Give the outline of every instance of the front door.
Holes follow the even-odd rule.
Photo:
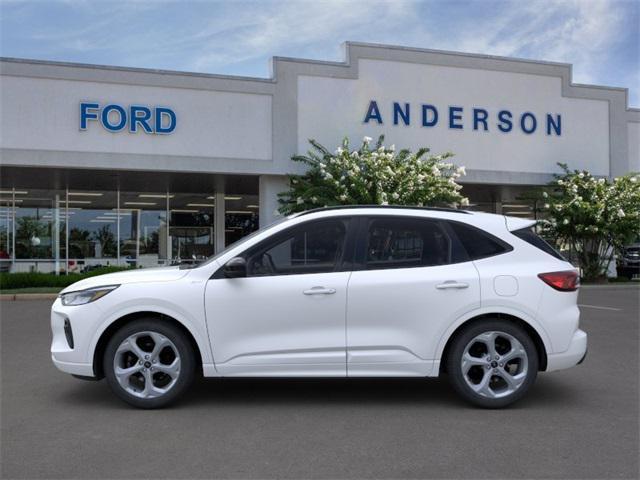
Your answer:
[[[353,272],[349,284],[347,319],[348,376],[430,376],[437,365],[435,358],[436,346],[449,326],[463,314],[480,306],[480,289],[478,273],[472,262],[459,252],[455,237],[449,236],[447,227],[439,221],[421,218],[380,216],[363,220],[356,262],[360,269]]]
[[[242,254],[247,262],[248,277],[244,278],[215,278],[208,281],[205,293],[206,315],[217,371],[224,376],[346,376],[346,345],[345,336],[347,285],[350,273],[343,269],[349,219],[313,220],[294,226],[267,239]]]

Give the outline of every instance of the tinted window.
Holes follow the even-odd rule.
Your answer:
[[[512,234],[532,245],[554,257],[561,260],[565,260],[561,254],[557,251],[543,239],[537,235],[533,227],[512,231]]]
[[[248,275],[253,276],[301,274],[331,272],[335,270],[342,258],[347,228],[347,220],[333,220],[309,222],[286,231],[275,239],[270,239],[257,246],[247,255]]]
[[[501,254],[513,250],[513,248],[505,242],[482,230],[468,225],[457,222],[450,222],[451,227],[467,252],[471,260],[475,260],[489,257]]]
[[[367,237],[367,248],[365,256],[365,268],[370,269],[404,268],[441,265],[450,263],[451,241],[437,222],[418,219],[373,219],[369,221]]]

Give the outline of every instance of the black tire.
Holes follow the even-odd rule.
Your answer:
[[[116,396],[131,405],[139,408],[148,409],[165,407],[178,399],[189,387],[194,380],[196,369],[196,360],[195,353],[190,341],[182,330],[170,322],[155,318],[142,318],[127,324],[117,331],[108,342],[103,359],[103,366],[106,380],[110,388]],[[172,387],[165,393],[160,396],[149,398],[141,398],[130,393],[121,386],[114,372],[114,364],[116,353],[119,347],[128,337],[140,332],[153,332],[162,335],[171,341],[175,347],[179,356],[180,364],[179,374]]]
[[[518,325],[511,322],[497,319],[487,319],[473,323],[459,333],[452,341],[445,360],[448,376],[451,384],[458,394],[467,401],[477,406],[485,408],[501,408],[513,403],[522,398],[533,384],[537,376],[539,361],[537,351],[534,343],[526,331]],[[510,335],[520,342],[526,353],[527,359],[527,368],[524,380],[514,392],[495,398],[484,396],[474,391],[466,381],[462,369],[462,359],[466,347],[475,337],[487,332],[500,332]],[[475,367],[476,368],[487,368],[487,373],[495,370],[491,366]],[[499,376],[495,381],[500,385],[502,381]]]

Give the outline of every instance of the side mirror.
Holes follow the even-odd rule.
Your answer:
[[[238,278],[247,276],[247,264],[245,259],[241,257],[235,257],[230,260],[224,265],[224,276],[227,278]]]

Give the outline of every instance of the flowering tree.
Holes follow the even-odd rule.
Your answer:
[[[303,175],[289,175],[290,190],[279,194],[280,213],[288,214],[313,208],[338,205],[366,204],[387,205],[446,205],[451,206],[468,205],[468,199],[460,194],[461,186],[455,181],[466,172],[464,167],[457,167],[446,160],[454,155],[450,153],[428,157],[429,148],[422,148],[415,153],[405,149],[396,153],[394,145],[387,147],[383,146],[384,137],[380,136],[376,144],[372,146],[370,137],[365,137],[359,149],[350,150],[349,140],[345,137],[341,146],[332,153],[314,140],[308,140],[314,148],[305,156],[293,156],[292,160],[304,163],[310,167]]]
[[[602,178],[596,179],[587,171],[569,170],[566,164],[558,164],[563,171],[543,194],[546,202],[543,209],[548,220],[542,225],[546,234],[560,243],[566,243],[576,255],[583,272],[583,279],[590,280],[603,278],[615,252],[640,235],[640,174],[630,174],[617,178],[612,182]]]

